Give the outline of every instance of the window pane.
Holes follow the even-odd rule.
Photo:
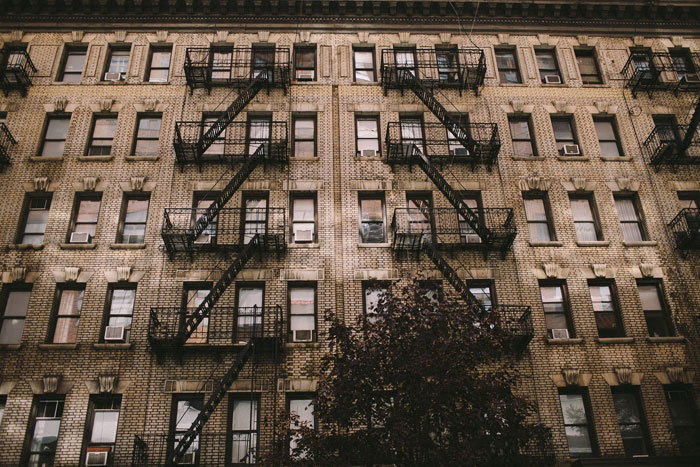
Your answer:
[[[131,315],[133,311],[135,296],[135,289],[115,289],[112,293],[112,299],[111,303],[110,314],[122,314]]]
[[[532,241],[547,242],[551,240],[549,229],[546,223],[530,223],[528,226],[530,236]]]
[[[134,156],[142,156],[157,155],[159,147],[159,141],[155,140],[140,140],[136,142],[134,150]]]
[[[179,400],[177,406],[176,431],[183,431],[188,430],[199,415],[202,408],[202,401],[198,400]]]
[[[54,118],[50,119],[47,125],[46,136],[47,139],[65,139],[67,134],[70,122],[70,119],[66,118]]]
[[[315,62],[315,49],[306,49],[304,50],[296,50],[295,59],[296,63],[296,67],[301,68],[314,68]]]
[[[298,421],[292,426],[298,426],[305,423],[309,428],[313,428],[314,423],[312,399],[291,399],[289,405],[290,413],[298,416]]]
[[[92,430],[91,443],[114,443],[116,440],[116,435],[119,416],[119,411],[99,411],[94,413],[94,420]]]
[[[530,134],[529,125],[527,121],[510,121],[509,124],[510,124],[511,134],[513,139],[530,139]]]
[[[4,316],[22,317],[26,316],[29,300],[31,293],[30,291],[13,291],[9,293],[5,309]]]
[[[138,200],[132,199],[128,200],[126,212],[125,217],[125,221],[130,223],[135,222],[146,222],[149,202],[148,200]]]
[[[299,330],[315,330],[315,320],[314,316],[300,315],[292,315],[290,322],[290,331]]]
[[[585,454],[592,454],[592,447],[589,433],[587,427],[575,426],[566,426],[566,432],[569,449],[570,454],[578,455]]]
[[[263,304],[263,289],[259,287],[241,287],[239,290],[239,301],[238,303],[239,307],[255,307],[253,306],[261,307]]]
[[[356,81],[358,81],[369,82],[374,81],[374,72],[372,71],[356,70],[355,73],[355,77]]]
[[[32,452],[47,452],[51,453],[55,452],[60,424],[60,419],[55,420],[37,420],[35,426],[30,448]]]
[[[357,119],[357,138],[378,138],[377,120],[374,119],[362,120]]]
[[[138,137],[143,138],[158,138],[159,136],[161,125],[161,118],[157,118],[141,118],[139,121],[138,133]]]
[[[621,221],[638,221],[638,218],[636,209],[635,204],[633,199],[623,198],[617,198],[615,202],[618,214]]]
[[[601,140],[615,140],[616,138],[613,126],[611,121],[603,120],[594,121],[595,126],[598,137]]]
[[[371,69],[373,66],[373,52],[369,51],[355,51],[354,56],[355,54],[355,64],[356,68],[367,69]]]
[[[130,51],[113,51],[111,57],[109,67],[107,72],[114,73],[126,73],[128,68],[129,58]]]
[[[563,302],[563,297],[562,288],[559,286],[541,286],[540,289],[542,301],[547,303],[558,302]]]
[[[382,199],[363,199],[360,201],[361,217],[361,221],[383,221]]]
[[[535,155],[533,147],[531,142],[527,141],[517,141],[513,142],[514,150],[514,154],[518,156],[527,157],[532,157]]]
[[[528,221],[547,221],[547,216],[545,207],[543,199],[525,199],[525,205],[526,217]]]
[[[81,51],[82,52],[69,52],[66,60],[65,69],[64,67],[65,72],[77,73],[82,72],[83,65],[86,53]]]
[[[313,314],[314,312],[315,289],[311,287],[298,287],[290,289],[290,314]]]
[[[20,344],[23,331],[23,328],[25,321],[24,319],[4,319],[2,322],[2,327],[0,330],[0,344],[7,344],[11,345]]]
[[[615,393],[613,396],[614,404],[619,423],[641,423],[641,418],[638,409],[638,405],[634,394],[628,393]]]
[[[314,221],[314,200],[312,199],[296,198],[298,199],[294,199],[293,206],[293,221]]]
[[[100,201],[94,200],[81,200],[79,204],[78,210],[75,221],[79,223],[93,223],[97,222],[100,205]]]
[[[663,310],[657,287],[654,285],[638,285],[639,294],[643,310]]]
[[[84,292],[83,290],[63,290],[61,293],[60,303],[58,311],[58,315],[79,315],[81,310]]]
[[[503,51],[496,52],[497,66],[499,69],[504,68],[516,68],[517,66],[513,52]]]
[[[571,205],[573,217],[575,221],[593,221],[594,219],[589,200],[587,199],[571,199]]]
[[[294,144],[295,149],[294,154],[295,157],[314,157],[314,147],[315,145],[313,141],[296,141]]]
[[[115,132],[117,120],[116,118],[111,117],[109,118],[99,118],[95,120],[95,124],[93,134],[93,138],[113,138]]]
[[[613,157],[617,157],[621,156],[619,148],[617,142],[600,142],[601,152],[603,156]]]
[[[167,69],[152,69],[150,72],[149,81],[154,82],[164,82],[168,80],[168,75],[169,73]]]
[[[295,138],[300,139],[314,139],[314,133],[315,121],[311,119],[296,119],[295,122]]]
[[[257,426],[257,400],[234,400],[233,404],[232,425],[232,430],[248,431],[255,430]]]
[[[581,394],[560,394],[560,400],[565,424],[587,424],[586,412],[583,397]]]
[[[556,140],[573,140],[573,132],[570,121],[566,120],[553,120],[552,123]]]
[[[43,145],[42,149],[41,156],[62,156],[64,152],[65,145],[65,141],[46,141]]]
[[[151,63],[151,67],[156,68],[160,68],[169,67],[170,63],[170,59],[171,53],[170,51],[154,51],[152,54]]]

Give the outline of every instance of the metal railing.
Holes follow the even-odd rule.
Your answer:
[[[235,436],[224,433],[201,433],[190,446],[178,465],[220,466],[229,465],[239,465],[232,461],[234,446],[228,444],[228,438]],[[134,436],[131,467],[160,467],[168,465],[172,465],[171,460],[176,445],[181,435],[165,433],[148,433]],[[245,441],[251,442],[255,439],[241,439]],[[246,448],[248,443],[244,443]]]
[[[455,208],[427,208],[423,209],[409,208],[396,208],[394,212],[391,225],[394,235],[394,249],[419,249],[421,238],[427,238],[440,248],[463,249],[486,249],[499,250],[510,247],[517,233],[513,212],[512,208],[476,208],[472,209],[480,224],[491,233],[487,244],[459,215]]]
[[[444,49],[421,48],[410,50],[382,49],[380,70],[382,82],[385,88],[402,88],[403,84],[397,73],[397,69],[409,69],[425,86],[432,87],[470,89],[477,93],[479,88],[483,84],[486,71],[486,62],[483,50],[478,48]]]
[[[210,147],[200,155],[202,159],[198,160],[195,154],[183,149],[197,145],[212,123],[199,121],[181,121],[175,123],[175,133],[173,142],[178,164],[209,162],[230,162],[236,159],[243,159],[252,155],[260,145],[267,145],[267,149],[265,156],[270,162],[286,162],[289,156],[288,143],[288,130],[286,122],[230,122],[221,136],[213,141]],[[256,139],[257,133],[261,136]]]
[[[634,51],[630,55],[621,72],[624,78],[626,87],[632,88],[634,95],[640,89],[645,91],[666,90],[693,92],[700,90],[700,82],[698,78],[700,71],[700,52],[686,53],[684,58],[675,57],[668,52]]]
[[[260,339],[265,338],[272,338],[281,339],[283,335],[282,330],[283,322],[282,310],[280,306],[254,307],[237,307],[215,306],[209,311],[207,316],[185,342],[184,346],[219,346],[244,345],[252,338]],[[187,321],[195,311],[196,307],[153,307],[150,311],[150,318],[148,330],[148,339],[155,342],[169,341],[176,338]]]
[[[689,147],[684,150],[682,146],[683,140],[689,128],[689,125],[657,125],[649,135],[643,144],[644,149],[649,159],[650,164],[655,165],[669,165],[673,166],[677,165],[700,164],[700,131],[695,131],[691,138]]]
[[[696,208],[685,208],[680,211],[668,225],[676,242],[676,248],[680,250],[696,249],[700,249],[700,210]]]
[[[527,346],[534,336],[534,329],[530,307],[522,305],[498,305],[493,309],[500,315],[500,324],[503,330],[509,334],[511,344],[516,350],[521,351]]]
[[[462,127],[477,144],[475,150],[470,151],[461,144],[456,139],[442,123],[424,123],[419,127],[414,128],[400,122],[389,122],[385,139],[387,152],[386,159],[389,164],[413,162],[412,145],[416,145],[432,162],[457,162],[493,164],[499,153],[501,144],[497,123],[462,123]],[[416,138],[410,138],[406,136],[409,130]]]
[[[6,96],[13,90],[18,90],[22,96],[26,95],[28,87],[32,85],[32,77],[38,71],[33,64],[29,55],[26,51],[9,48],[4,48],[0,50],[0,84]]]
[[[4,123],[0,123],[0,169],[5,165],[10,164],[11,160],[11,155],[13,151],[14,147],[17,143],[7,127]]]

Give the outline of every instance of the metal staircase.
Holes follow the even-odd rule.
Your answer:
[[[691,145],[693,141],[693,138],[697,136],[698,127],[700,123],[700,96],[698,96],[695,105],[695,109],[688,126],[686,133],[683,138],[681,145],[680,150],[683,151],[687,150]]]

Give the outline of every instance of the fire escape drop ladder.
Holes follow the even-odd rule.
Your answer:
[[[680,149],[682,153],[687,150],[691,146],[694,136],[698,130],[698,127],[700,123],[700,96],[698,96],[694,112],[689,123],[686,133],[682,141]]]

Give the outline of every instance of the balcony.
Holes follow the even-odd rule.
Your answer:
[[[631,53],[621,72],[625,81],[625,87],[631,88],[635,97],[639,90],[646,91],[651,98],[654,91],[672,91],[677,94],[681,92],[700,92],[700,53],[691,53],[673,54],[666,52],[635,51]]]
[[[217,216],[198,237],[194,239],[194,231],[198,218],[205,213],[206,208],[165,208],[161,234],[166,249],[171,255],[178,252],[211,251],[238,252],[252,239],[254,235],[259,234],[261,250],[282,253],[286,248],[286,210],[282,208],[222,208]]]
[[[424,209],[406,208],[396,208],[394,212],[391,226],[393,231],[393,247],[395,251],[419,251],[424,240],[430,241],[441,250],[507,251],[511,246],[517,234],[512,208],[479,208],[473,209],[479,220],[491,234],[488,241],[483,241],[474,231],[465,220],[460,217],[454,208],[428,208]]]
[[[11,156],[14,149],[17,143],[16,141],[4,123],[0,123],[0,170],[4,169],[4,167],[10,164],[11,160]]]
[[[534,336],[534,330],[530,306],[519,305],[497,305],[494,311],[500,315],[500,321],[503,328],[509,335],[507,344],[514,352],[523,352]]]
[[[686,208],[681,210],[675,218],[669,223],[669,227],[675,240],[677,249],[683,251],[700,249],[700,211],[696,208]]]
[[[184,68],[187,83],[191,91],[198,88],[203,88],[209,91],[214,87],[245,88],[261,71],[269,71],[267,84],[267,88],[282,88],[285,92],[290,82],[290,53],[288,48],[261,47],[245,48],[220,48],[197,47],[186,49]]]
[[[474,166],[478,164],[485,164],[490,168],[496,160],[501,146],[497,123],[468,123],[463,125],[469,136],[477,142],[475,151],[470,151],[457,141],[442,123],[424,123],[420,126],[408,126],[399,122],[389,122],[386,135],[387,161],[390,165],[399,164],[410,164],[414,162],[413,144],[417,146],[434,163],[449,163],[453,162],[470,164]]]
[[[254,153],[261,144],[267,144],[265,160],[274,163],[285,163],[289,159],[287,122],[233,122],[228,125],[221,136],[205,151],[201,152],[202,137],[211,126],[212,122],[192,122],[182,121],[176,123],[173,145],[175,150],[176,160],[182,168],[185,164],[220,163],[230,163],[243,160]]]
[[[682,165],[689,165],[700,164],[700,131],[695,131],[690,140],[690,145],[687,149],[683,150],[683,141],[688,130],[689,125],[657,125],[642,145],[649,159],[650,164],[657,167],[664,165],[675,167]]]
[[[427,88],[452,88],[461,90],[471,90],[478,94],[479,89],[483,84],[486,71],[486,62],[483,50],[476,48],[464,48],[436,49],[426,48],[424,49],[382,49],[381,70],[380,68],[382,83],[385,90],[390,89],[403,89],[405,85],[397,73],[397,69],[407,69],[420,80],[422,85]]]
[[[15,90],[19,91],[22,97],[26,96],[28,88],[32,85],[32,77],[37,71],[26,51],[8,48],[4,48],[0,50],[0,85],[6,97],[8,96],[11,91]]]

